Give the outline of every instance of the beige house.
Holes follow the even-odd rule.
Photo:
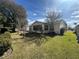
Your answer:
[[[36,21],[32,24],[31,25],[29,28],[30,32],[34,32],[41,33],[48,33],[49,32],[49,28],[47,23]]]
[[[54,32],[58,34],[61,34],[59,33],[63,32],[67,30],[67,25],[65,21],[61,20],[58,20],[54,22]]]
[[[58,20],[54,22],[53,27],[52,27],[47,23],[36,21],[35,22],[31,24],[29,28],[30,32],[43,33],[48,33],[53,32],[57,34],[59,34],[64,31],[65,31],[66,27],[67,29],[67,25],[64,21],[60,20]]]

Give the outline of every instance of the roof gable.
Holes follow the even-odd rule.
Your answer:
[[[31,27],[33,25],[41,24],[39,25],[44,24],[48,24],[46,23],[38,21],[34,21],[36,22],[32,23]]]

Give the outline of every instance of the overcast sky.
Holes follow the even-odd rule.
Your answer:
[[[16,0],[16,4],[17,3],[23,6],[27,11],[28,16],[28,20],[31,22],[37,20],[44,21],[42,20],[46,18],[45,17],[46,11],[52,10],[56,10],[55,9],[62,12],[60,13],[63,15],[63,19],[70,25],[73,25],[74,22],[79,22],[78,19],[79,21],[79,0]]]

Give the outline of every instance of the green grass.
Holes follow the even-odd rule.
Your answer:
[[[24,40],[20,39],[19,39],[12,43],[13,51],[13,52],[10,56],[3,58],[6,59],[79,59],[79,45],[76,40],[76,35],[71,32],[67,32],[63,35],[65,36],[60,36],[50,37],[46,37],[49,39],[45,42],[42,42],[40,46],[39,46],[35,43],[31,41],[29,41],[25,42]]]
[[[79,45],[77,43],[75,34],[74,34],[71,32],[66,32],[64,36],[57,36],[53,38],[49,38],[51,39],[46,43],[45,43],[44,47],[47,53],[47,55],[48,59],[79,59]]]

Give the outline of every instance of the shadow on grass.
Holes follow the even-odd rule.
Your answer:
[[[39,46],[43,43],[47,41],[48,41],[48,37],[52,37],[52,38],[57,35],[54,33],[49,33],[45,34],[39,33],[26,33],[24,37],[27,42],[29,41],[33,42],[37,45]]]

